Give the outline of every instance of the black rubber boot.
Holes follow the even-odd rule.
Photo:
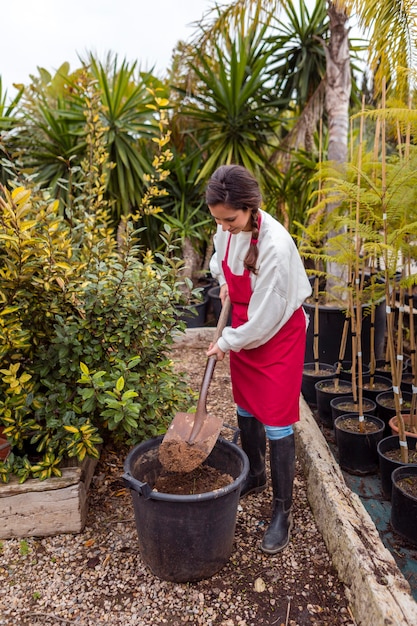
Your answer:
[[[269,442],[271,473],[273,492],[273,510],[271,522],[263,538],[261,545],[261,550],[268,554],[275,554],[285,548],[288,544],[293,523],[291,514],[293,485],[295,469],[295,443],[294,434],[278,440],[270,440]]]
[[[241,498],[252,493],[261,493],[266,487],[266,479],[265,462],[266,444],[265,429],[263,424],[253,417],[247,417],[237,414],[238,424],[240,431],[240,437],[242,448],[248,457],[250,466],[248,475],[242,486],[240,496]]]

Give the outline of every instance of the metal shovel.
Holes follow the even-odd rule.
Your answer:
[[[207,457],[213,449],[223,424],[222,418],[218,416],[208,415],[206,405],[207,394],[217,360],[216,355],[208,357],[195,413],[176,413],[159,447],[159,459],[164,468],[170,471],[188,473],[200,465]],[[217,341],[227,323],[230,310],[230,300],[227,296],[221,311],[213,339],[213,344]]]

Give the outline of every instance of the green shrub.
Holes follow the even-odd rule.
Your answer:
[[[166,255],[159,253],[158,261],[148,252],[144,256],[136,245],[137,235],[128,221],[118,233],[118,244],[106,221],[106,214],[96,206],[94,214],[78,211],[84,219],[68,221],[59,214],[57,201],[50,202],[41,194],[19,186],[11,192],[2,187],[0,194],[0,422],[13,447],[12,454],[0,467],[4,482],[12,472],[22,481],[30,477],[45,478],[59,474],[62,461],[67,457],[98,456],[98,447],[106,433],[131,444],[162,433],[178,408],[185,406],[187,391],[180,375],[175,373],[167,352],[176,328],[175,304],[181,300],[181,290],[177,280],[178,264],[167,241]]]

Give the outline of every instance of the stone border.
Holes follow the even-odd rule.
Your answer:
[[[36,479],[29,479],[20,485],[16,477],[12,477],[9,483],[0,485],[0,538],[47,536],[65,533],[80,533],[84,529],[88,508],[88,491],[98,460],[86,456],[82,463],[77,463],[73,466],[62,468],[62,476],[49,478],[43,481]]]
[[[415,626],[417,622],[417,604],[411,594],[409,585],[399,569],[393,557],[383,544],[374,523],[362,504],[359,497],[347,487],[339,466],[335,460],[306,402],[301,397],[300,404],[301,420],[295,427],[298,457],[302,464],[307,484],[307,496],[314,515],[317,526],[323,537],[340,580],[346,585],[348,597],[355,618],[359,626]]]
[[[295,427],[297,451],[306,479],[308,499],[318,528],[323,537],[340,581],[346,586],[347,595],[357,626],[417,626],[417,604],[411,594],[410,588],[390,552],[384,546],[373,521],[362,504],[359,497],[347,487],[340,469],[306,402],[301,396],[300,403],[301,420]],[[206,347],[212,338],[215,328],[203,327],[190,329],[176,337],[176,344],[197,347]]]

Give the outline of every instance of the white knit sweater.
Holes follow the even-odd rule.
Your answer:
[[[274,336],[311,293],[311,287],[295,243],[286,229],[268,213],[261,211],[262,218],[258,243],[258,272],[256,276],[251,272],[252,295],[248,306],[248,322],[235,329],[229,327],[225,328],[218,342],[220,349],[225,352],[229,350],[238,351],[257,347],[265,343]],[[234,274],[242,275],[244,271],[243,260],[246,255],[252,234],[243,231],[231,237],[228,260],[228,266]],[[221,262],[225,256],[229,234],[219,226],[214,237],[215,252],[210,261],[210,270],[221,286],[225,282]]]

